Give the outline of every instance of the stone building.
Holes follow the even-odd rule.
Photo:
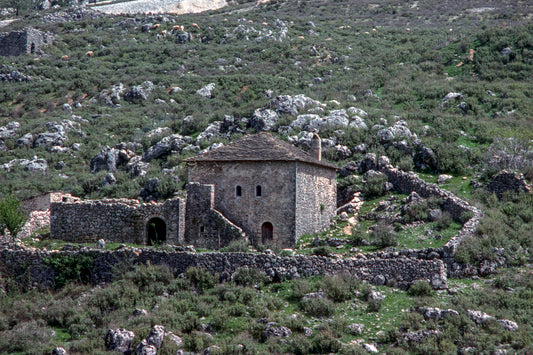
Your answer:
[[[38,54],[42,53],[41,47],[52,42],[51,36],[43,33],[31,27],[27,27],[20,31],[15,31],[4,33],[0,33],[0,56],[16,56],[30,54]]]
[[[188,165],[189,183],[198,183],[212,188],[213,207],[230,221],[241,228],[253,244],[273,244],[283,247],[293,247],[300,236],[317,232],[328,227],[336,212],[336,166],[321,160],[320,138],[316,136],[310,153],[305,152],[283,141],[268,133],[260,133],[255,135],[250,135],[230,144],[186,160]],[[194,210],[193,206],[187,202],[186,218],[185,243],[201,244],[214,238],[216,231],[212,229],[203,213]]]
[[[317,232],[328,227],[336,212],[336,166],[321,160],[320,138],[316,137],[311,153],[304,152],[268,133],[261,133],[256,135],[250,135],[232,143],[187,160],[189,177],[185,198],[176,197],[167,201],[145,203],[129,199],[83,200],[71,197],[50,201],[50,226],[52,238],[82,242],[93,242],[101,238],[111,242],[146,244],[162,243],[177,244],[192,244],[200,248],[219,249],[235,240],[246,239],[254,244],[273,244],[283,247],[294,247],[299,236]]]

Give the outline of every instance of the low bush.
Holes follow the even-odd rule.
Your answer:
[[[427,281],[423,281],[419,280],[421,281],[417,281],[410,286],[407,292],[409,295],[414,296],[429,296],[433,293],[433,289]]]
[[[397,245],[397,235],[392,225],[384,222],[380,222],[376,225],[375,225],[372,231],[372,239],[375,244],[382,248],[389,247]]]
[[[299,306],[301,310],[312,316],[325,318],[329,317],[334,314],[335,310],[335,306],[334,302],[326,298],[320,297],[316,297],[312,298],[305,298],[300,301]]]

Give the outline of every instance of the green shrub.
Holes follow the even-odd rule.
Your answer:
[[[87,283],[91,282],[93,269],[93,265],[94,261],[92,257],[85,255],[52,254],[51,256],[43,258],[43,262],[48,266],[54,269],[56,274],[55,279],[55,287],[60,288],[64,286],[69,282],[76,282]]]
[[[317,333],[312,342],[311,353],[319,354],[332,353],[337,353],[341,347],[341,343],[336,338],[335,334],[328,330],[324,330]]]
[[[305,312],[311,316],[322,317],[322,318],[326,317],[330,317],[335,311],[335,306],[334,302],[326,298],[320,297],[316,297],[312,298],[306,298],[301,300],[299,304],[300,308]]]
[[[227,246],[220,249],[221,252],[249,252],[249,244],[247,240],[243,239],[238,239],[240,240],[235,240],[229,243]]]
[[[314,248],[312,252],[314,256],[315,255],[320,256],[324,256],[329,257],[331,254],[331,249],[327,246],[320,246],[315,248]]]
[[[336,302],[342,302],[350,299],[354,297],[354,292],[359,284],[359,281],[347,274],[342,274],[344,275],[326,276],[321,280],[320,286],[324,291],[327,297],[331,299]]]
[[[409,288],[407,292],[409,295],[414,296],[429,296],[433,293],[433,289],[427,281],[423,281],[419,280],[419,281],[414,282]]]
[[[387,175],[382,174],[378,174],[367,178],[366,182],[362,186],[362,191],[365,196],[372,197],[376,197],[383,196],[385,192],[384,183],[388,181]]]
[[[10,195],[0,200],[0,235],[2,235],[6,227],[9,231],[12,238],[16,238],[19,232],[20,232],[26,221],[26,212],[22,208],[21,202],[13,195]]]
[[[192,267],[188,267],[185,273],[185,277],[197,291],[201,292],[201,293],[215,286],[217,282],[218,277],[217,277],[205,269],[201,268]]]
[[[233,275],[232,280],[238,285],[246,286],[261,285],[268,281],[268,277],[263,271],[253,268],[243,267],[237,269]]]
[[[389,247],[397,245],[397,235],[392,225],[384,222],[380,222],[375,225],[372,231],[372,239],[376,245],[382,248]]]
[[[368,304],[367,311],[370,312],[379,312],[379,311],[381,308],[382,304],[382,300],[378,299],[369,299],[367,303]]]

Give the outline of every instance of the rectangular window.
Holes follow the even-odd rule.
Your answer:
[[[257,185],[256,188],[256,197],[261,197],[262,195],[262,189],[261,185]]]
[[[242,187],[240,186],[236,186],[236,196],[238,197],[242,196]]]

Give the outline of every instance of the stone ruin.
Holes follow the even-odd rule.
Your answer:
[[[504,170],[499,173],[495,175],[491,181],[486,185],[485,189],[490,192],[496,194],[497,197],[501,199],[505,191],[512,191],[516,193],[523,192],[531,192],[531,186],[527,184],[527,183],[522,173],[517,173],[510,171]]]
[[[4,33],[0,33],[0,56],[17,56],[30,54],[43,55],[42,47],[52,43],[52,36],[30,27],[27,27],[20,31],[15,31]]]

